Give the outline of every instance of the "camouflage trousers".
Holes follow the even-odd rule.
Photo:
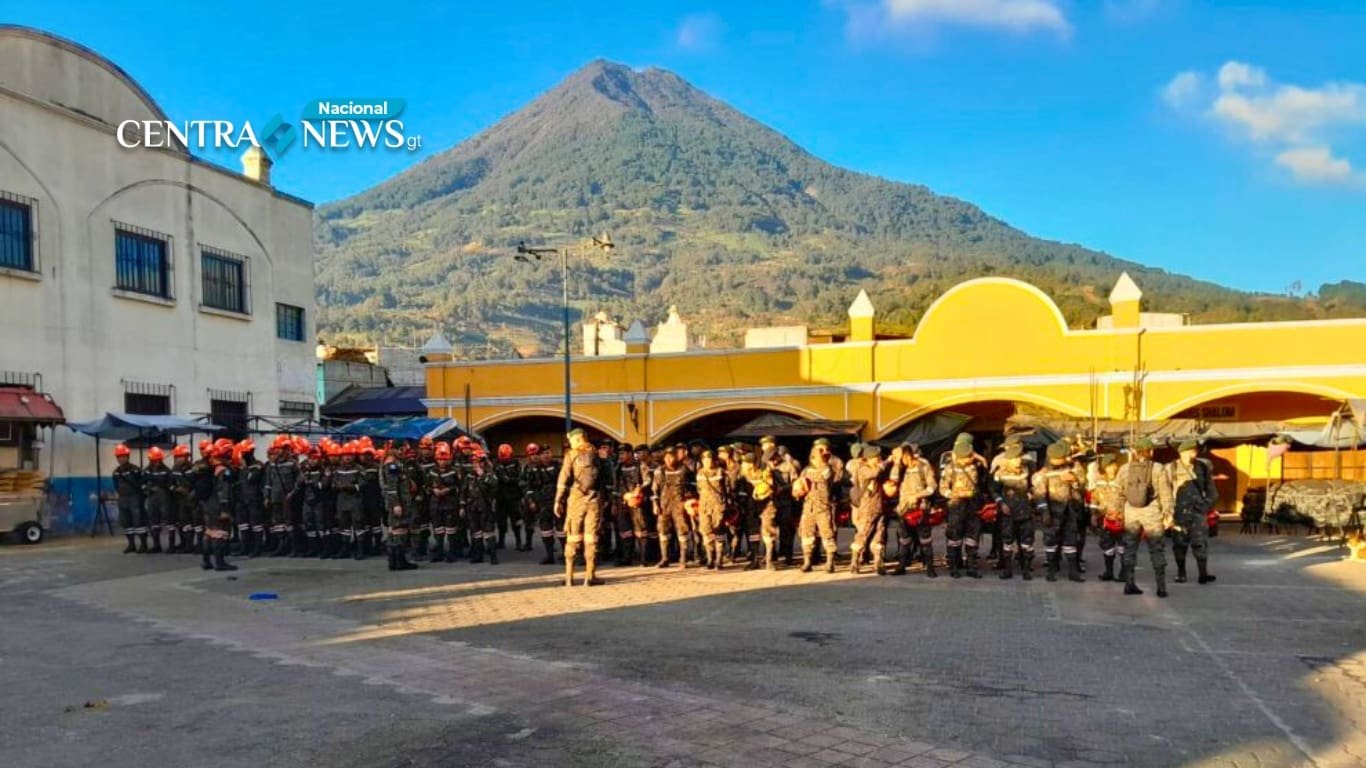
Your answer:
[[[1155,575],[1161,576],[1165,573],[1166,559],[1166,541],[1162,513],[1158,505],[1154,504],[1144,507],[1136,507],[1126,504],[1124,515],[1124,531],[1122,561],[1126,573],[1132,573],[1137,561],[1140,542],[1146,539],[1151,562]]]

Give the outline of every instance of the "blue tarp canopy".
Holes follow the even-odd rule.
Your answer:
[[[191,419],[166,415],[151,416],[108,412],[102,418],[87,422],[69,422],[65,425],[74,431],[100,439],[115,440],[129,440],[163,435],[170,436],[217,432],[225,427]]]
[[[457,436],[467,434],[454,419],[448,419],[417,417],[403,417],[401,418],[371,418],[361,419],[346,425],[339,430],[341,434],[355,437],[367,436],[373,439],[402,440],[418,440],[424,437],[439,438],[445,436]]]
[[[367,387],[351,386],[341,392],[320,408],[320,415],[330,419],[367,418],[413,416],[425,416],[429,410],[421,402],[425,395],[425,387]]]

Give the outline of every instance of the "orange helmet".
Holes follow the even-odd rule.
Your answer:
[[[340,450],[340,456],[350,456],[354,457],[358,452],[358,446],[353,442],[349,441],[343,445]]]
[[[213,441],[206,439],[199,441],[198,448],[201,456],[208,456],[213,450]]]
[[[513,458],[513,449],[511,445],[506,443],[498,445],[497,454],[498,458],[505,461]]]
[[[481,461],[487,458],[487,453],[483,446],[476,444],[474,444],[471,449],[471,455],[474,460]]]
[[[219,438],[214,443],[215,451],[220,451],[224,449],[231,449],[234,444],[229,438]]]
[[[295,453],[301,454],[308,453],[312,447],[307,439],[302,436],[298,436],[293,439],[293,446]]]
[[[341,456],[342,448],[333,442],[329,441],[326,441],[320,444],[320,447],[325,454],[329,457]]]
[[[255,451],[255,443],[249,438],[247,438],[238,443],[236,447],[239,453],[244,455]]]
[[[429,436],[423,436],[419,441],[419,447],[426,448],[432,448],[435,444],[434,440]]]
[[[126,457],[130,455],[130,450],[127,445],[120,443],[114,448],[114,455],[117,457]]]
[[[460,435],[455,441],[455,447],[460,450],[469,450],[474,443],[470,437],[466,435]]]
[[[147,450],[147,458],[151,461],[162,461],[165,457],[165,453],[160,447],[152,446]]]
[[[371,452],[380,463],[384,463],[386,459],[389,454],[389,452],[384,449],[373,449]]]
[[[443,460],[450,460],[452,457],[452,453],[451,446],[445,442],[440,442],[435,445],[435,457],[438,461]]]
[[[191,448],[187,445],[176,445],[173,450],[173,458],[189,458],[191,455]]]
[[[530,457],[538,455],[540,452],[540,446],[535,443],[528,443],[525,449],[525,454]]]

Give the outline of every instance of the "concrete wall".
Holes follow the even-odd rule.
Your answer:
[[[124,409],[125,381],[174,387],[173,410],[179,416],[209,411],[210,389],[249,393],[252,413],[277,414],[280,400],[314,400],[312,211],[310,204],[177,151],[121,148],[113,128],[123,119],[164,119],[154,101],[115,66],[79,46],[21,28],[0,27],[0,191],[30,199],[36,211],[36,272],[0,271],[0,370],[42,374],[43,385],[73,422]],[[115,221],[162,234],[170,243],[172,299],[164,301],[115,291]],[[201,307],[200,247],[211,247],[244,257],[247,266],[249,312],[238,316]],[[55,476],[89,477],[94,471],[94,443],[61,429],[55,439]],[[306,328],[303,342],[276,339],[276,301],[305,308]]]

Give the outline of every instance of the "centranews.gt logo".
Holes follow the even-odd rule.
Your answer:
[[[351,149],[372,150],[415,151],[422,146],[422,136],[407,134],[403,120],[397,119],[406,104],[403,99],[384,98],[380,99],[320,99],[309,102],[303,110],[297,125],[286,121],[283,115],[278,113],[259,125],[247,120],[240,123],[223,119],[193,120],[176,123],[171,121],[125,120],[116,127],[116,140],[125,148],[237,149],[252,146],[261,147],[277,160],[297,143],[304,149],[344,150]]]

